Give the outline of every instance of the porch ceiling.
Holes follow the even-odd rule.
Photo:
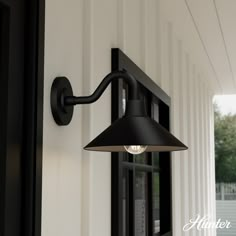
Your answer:
[[[198,31],[199,37],[203,46],[215,75],[215,81],[220,89],[216,93],[223,94],[236,94],[236,29],[235,25],[236,19],[236,0],[185,0],[186,5],[191,15],[192,19],[197,31]]]

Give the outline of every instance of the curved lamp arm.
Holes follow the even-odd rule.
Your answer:
[[[58,125],[68,125],[72,119],[73,113],[73,106],[79,104],[89,104],[94,102],[98,100],[101,96],[109,84],[114,80],[118,79],[122,79],[128,84],[129,88],[129,100],[139,100],[138,93],[138,83],[134,77],[125,71],[115,71],[117,72],[112,72],[107,75],[102,81],[92,95],[88,96],[81,96],[79,97],[73,96],[73,91],[71,85],[69,81],[66,77],[57,77],[53,82],[51,89],[51,108],[54,119]]]
[[[123,79],[128,85],[130,89],[129,91],[130,95],[130,100],[138,100],[138,84],[135,78],[131,75],[124,71],[115,71],[117,72],[112,72],[107,75],[102,81],[91,96],[82,96],[78,97],[72,96],[65,97],[65,105],[90,104],[98,100],[101,96],[107,87],[113,80],[118,79]]]

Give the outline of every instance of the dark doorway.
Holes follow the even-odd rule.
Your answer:
[[[40,236],[41,214],[41,166],[42,156],[41,152],[42,134],[42,117],[43,81],[43,53],[44,23],[44,1],[38,0],[0,0],[0,86],[1,90],[0,95],[0,105],[1,109],[0,116],[0,235],[3,236]]]

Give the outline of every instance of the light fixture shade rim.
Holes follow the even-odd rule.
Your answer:
[[[186,150],[187,146],[185,145],[167,130],[163,127],[157,122],[148,116],[124,116],[112,124],[93,140],[89,144],[84,147],[85,150],[95,151],[114,152],[125,152],[124,146],[140,145],[147,146],[146,152],[162,152],[177,151]]]
[[[184,145],[185,146],[161,146],[147,145],[145,152],[165,152],[180,151],[187,150],[188,148],[188,147]],[[86,146],[85,145],[84,150],[92,151],[107,152],[126,152],[124,146],[120,146],[116,145],[118,146],[95,146],[97,147],[90,146]]]

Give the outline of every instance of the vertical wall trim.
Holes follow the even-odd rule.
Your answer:
[[[183,139],[185,143],[189,146],[188,132],[188,128],[189,118],[188,119],[189,114],[188,105],[187,105],[189,101],[188,100],[187,94],[188,86],[189,74],[188,69],[188,60],[186,52],[183,50],[183,75],[182,82],[183,80],[182,87],[182,93],[183,113],[183,117],[182,121],[183,125]],[[189,210],[190,206],[189,195],[190,190],[189,187],[189,170],[188,168],[189,158],[190,153],[188,149],[187,151],[183,152],[184,169],[183,171],[185,176],[184,179],[184,195],[183,193],[185,205],[184,214],[185,212],[184,220],[184,224],[188,222],[189,220]],[[184,235],[189,235],[190,231],[188,231],[184,233],[186,234]]]
[[[207,143],[207,125],[206,108],[205,110],[207,98],[206,95],[206,85],[204,81],[203,88],[203,114],[202,118],[204,122],[203,130],[204,150],[204,157],[203,161],[204,169],[204,194],[205,192],[204,197],[205,197],[204,202],[205,202],[204,209],[204,214],[207,214],[208,210],[208,199],[207,182],[208,182],[207,175],[207,160],[208,156]]]
[[[206,183],[205,187],[206,201],[206,214],[211,211],[210,210],[209,207],[210,203],[209,194],[209,190],[208,192],[211,183],[209,181],[209,149],[208,140],[210,140],[210,138],[208,128],[208,121],[209,117],[207,115],[208,111],[207,108],[209,101],[208,102],[207,90],[207,86],[205,86],[204,89],[204,116],[205,124],[204,128],[205,132],[205,163],[206,167],[205,168],[205,178]]]
[[[201,194],[200,191],[201,191],[200,186],[200,182],[199,177],[200,175],[199,154],[200,147],[199,142],[199,134],[200,136],[199,127],[199,116],[198,118],[199,112],[198,104],[199,102],[199,97],[198,80],[197,73],[195,73],[194,84],[194,104],[195,114],[194,118],[195,128],[195,148],[195,165],[196,175],[195,179],[196,183],[196,204],[197,214],[201,214],[200,209]]]
[[[215,191],[215,152],[214,133],[214,116],[213,103],[212,99],[213,99],[212,95],[209,96],[210,112],[210,117],[209,115],[210,121],[210,134],[214,137],[211,137],[210,148],[210,163],[211,181],[211,191],[210,189],[211,197],[211,207],[212,211],[211,212],[215,221],[216,217],[216,210]],[[215,235],[215,231],[213,228],[212,231],[213,235]]]
[[[180,130],[179,135],[182,140],[184,139],[183,124],[184,126],[183,118],[184,120],[183,113],[183,109],[184,111],[183,104],[183,99],[184,101],[183,94],[183,48],[182,41],[178,40],[178,78],[179,86],[178,84],[179,96],[179,122]],[[180,159],[180,171],[181,175],[180,182],[181,180],[180,190],[181,196],[180,194],[181,200],[181,209],[180,207],[181,222],[180,226],[182,232],[182,228],[185,222],[185,207],[186,209],[185,203],[185,199],[184,195],[186,195],[185,188],[185,181],[184,183],[185,175],[185,170],[183,154],[181,152]]]
[[[161,0],[155,0],[156,6],[156,41],[156,51],[155,49],[156,57],[156,67],[155,65],[156,71],[156,82],[159,84],[161,84],[162,72],[162,45],[161,34],[162,36],[161,27]]]
[[[167,93],[170,93],[170,87],[171,81],[173,77],[173,26],[171,22],[168,22],[167,27],[167,36],[168,42],[167,47],[168,45],[168,49],[167,53],[168,57],[167,61],[169,66],[168,67],[168,71],[169,73],[167,79],[166,77],[167,89]]]
[[[90,94],[91,84],[91,80],[93,77],[93,45],[92,41],[94,37],[93,36],[93,0],[83,0],[83,51],[82,70],[83,68],[82,76],[84,78],[82,84],[84,93]],[[92,192],[92,187],[91,183],[92,179],[92,173],[91,154],[88,152],[83,152],[81,174],[81,183],[82,195],[81,200],[82,204],[81,223],[81,235],[92,236],[92,230],[90,226],[92,224],[91,220],[92,212],[92,198],[91,200]],[[87,143],[85,142],[90,139],[92,127],[91,126],[91,106],[81,106],[82,114],[82,137],[83,145]]]
[[[203,83],[201,78],[199,82],[200,88],[200,117],[201,123],[200,121],[201,127],[200,125],[201,135],[201,155],[200,160],[201,158],[201,187],[202,185],[201,189],[202,201],[201,199],[202,205],[202,215],[203,217],[206,213],[206,197],[204,193],[205,193],[205,154],[206,153],[205,148],[205,138],[204,121],[205,123],[204,116],[204,108],[203,110],[204,104],[204,88]],[[204,236],[206,235],[206,229],[205,229],[201,231]]]
[[[197,100],[197,125],[198,133],[197,137],[198,143],[198,157],[197,155],[198,164],[197,169],[198,167],[198,175],[197,173],[198,179],[198,205],[199,213],[202,217],[203,213],[203,209],[202,204],[203,206],[202,187],[202,141],[201,143],[202,139],[201,130],[202,132],[201,123],[202,123],[201,116],[201,94],[200,79],[200,75],[198,72],[197,77],[197,86],[196,84],[197,94],[196,98]],[[202,235],[202,232],[199,233]]]
[[[191,155],[190,159],[191,167],[190,165],[191,181],[192,203],[192,211],[190,214],[190,218],[191,218],[195,217],[197,213],[196,202],[196,193],[197,189],[196,178],[196,166],[195,162],[197,155],[196,156],[196,151],[195,140],[196,142],[195,135],[196,116],[195,105],[195,98],[194,94],[195,88],[195,65],[191,65],[191,73],[189,87],[189,109],[190,119],[189,123],[190,129],[189,128],[190,136],[190,151]],[[192,229],[192,235],[195,236],[197,232],[196,233],[196,229]]]
[[[209,120],[209,105],[210,107],[208,96],[208,89],[206,86],[205,91],[205,102],[206,100],[205,106],[205,110],[206,128],[206,147],[207,151],[206,156],[206,172],[207,184],[206,188],[207,194],[207,211],[209,215],[211,212],[211,195],[209,190],[211,189],[211,181],[210,164],[210,137],[211,139],[209,128],[210,123]],[[213,235],[212,230],[209,231],[210,235]]]
[[[181,167],[180,164],[180,153],[178,152],[174,152],[176,153],[172,153],[172,190],[173,212],[172,216],[173,228],[173,234],[176,235],[181,235],[182,230],[181,227],[181,217],[179,217],[179,216],[181,209],[181,193],[180,189],[181,177],[180,171],[179,171]],[[170,83],[171,89],[170,87],[172,101],[171,106],[171,131],[178,137],[180,132],[179,119],[179,93],[178,89],[175,89],[179,87],[178,68],[178,62],[179,56],[178,45],[178,41],[174,39],[173,56],[174,59],[173,64],[173,77]]]
[[[187,114],[189,115],[190,119],[188,119],[187,131],[188,141],[188,147],[189,147],[187,160],[188,158],[188,169],[189,175],[188,173],[189,179],[188,185],[189,193],[189,206],[188,219],[190,219],[193,217],[194,207],[194,198],[193,200],[194,192],[194,178],[193,171],[194,173],[193,160],[194,156],[193,149],[193,128],[192,119],[193,115],[192,104],[193,99],[192,94],[192,77],[190,61],[189,54],[186,54],[187,77],[186,82],[186,100],[185,98],[187,105]],[[189,235],[193,236],[193,230],[189,232]]]
[[[167,42],[166,37],[167,37],[166,30],[166,22],[162,22],[162,24],[160,26],[160,31],[161,45],[160,49],[161,55],[161,78],[160,83],[162,88],[166,91],[165,80],[166,75],[168,72],[168,68],[166,68],[166,62],[167,64],[166,57],[166,51],[167,45],[166,47]]]
[[[117,7],[118,5],[117,13],[118,11],[117,18],[117,23],[118,35],[117,33],[118,43],[119,47],[124,51],[126,50],[125,37],[126,39],[125,34],[126,31],[125,28],[126,17],[125,8],[126,10],[124,0],[117,0]]]
[[[146,1],[140,0],[140,15],[141,27],[140,34],[141,42],[141,46],[140,50],[142,51],[140,52],[141,58],[141,66],[145,72],[146,71],[147,71],[148,62],[147,49],[147,44],[149,37],[148,31],[147,18],[148,14],[147,13],[147,7],[148,1]]]

